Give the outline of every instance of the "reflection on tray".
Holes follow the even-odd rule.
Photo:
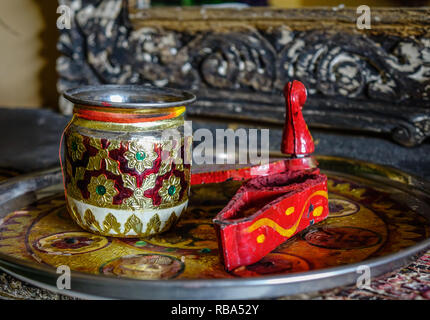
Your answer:
[[[186,279],[251,277],[265,275],[285,274],[348,264],[392,253],[426,239],[430,233],[430,225],[428,220],[403,204],[395,201],[381,187],[376,190],[344,178],[329,176],[329,193],[330,217],[325,221],[299,234],[284,243],[260,261],[247,267],[240,267],[227,274],[219,261],[216,237],[211,220],[225,205],[240,186],[242,182],[232,181],[215,184],[196,185],[192,187],[190,205],[185,215],[169,233],[142,239],[117,239],[100,236],[85,232],[72,222],[66,211],[62,194],[42,199],[27,208],[9,214],[0,225],[0,252],[18,258],[54,266],[67,265],[73,270],[95,274],[105,274],[140,279],[166,279],[179,278]]]

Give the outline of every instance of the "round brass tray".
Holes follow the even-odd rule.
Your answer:
[[[280,246],[256,264],[226,272],[219,261],[215,234],[211,222],[212,218],[230,199],[242,182],[228,181],[216,184],[197,185],[192,187],[189,208],[174,229],[167,233],[143,239],[118,239],[93,235],[80,229],[67,215],[61,185],[61,172],[56,169],[6,180],[0,184],[0,268],[21,280],[55,292],[80,298],[175,299],[243,299],[276,297],[315,291],[356,283],[366,265],[372,278],[402,267],[430,246],[430,188],[427,182],[395,169],[350,159],[319,156],[321,170],[328,176],[330,215],[328,219],[300,233]],[[57,267],[64,265],[71,268],[71,290],[57,289]],[[194,172],[218,170],[215,165],[211,168],[193,167]]]

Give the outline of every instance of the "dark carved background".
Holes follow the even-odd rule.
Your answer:
[[[84,84],[113,83],[147,83],[193,90],[198,96],[198,102],[187,112],[192,115],[241,119],[264,123],[283,124],[284,103],[281,91],[286,81],[297,79],[306,83],[310,96],[303,112],[311,126],[387,133],[400,144],[411,146],[423,142],[430,134],[430,56],[429,9],[372,9],[372,30],[357,30],[355,9],[309,9],[277,10],[264,8],[239,10],[227,9],[159,9],[143,10],[136,7],[138,2],[115,0],[60,0],[60,4],[67,4],[75,11],[72,30],[63,30],[58,44],[62,55],[58,61],[59,91]],[[63,113],[71,113],[71,105],[62,100],[61,104]]]

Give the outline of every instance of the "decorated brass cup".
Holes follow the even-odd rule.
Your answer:
[[[64,92],[64,97],[74,103],[74,116],[65,131],[65,192],[68,211],[72,217],[82,228],[94,233],[116,237],[143,237],[167,231],[187,208],[190,187],[191,137],[184,136],[184,113],[187,105],[191,104],[196,98],[193,94],[183,91],[145,86],[123,85],[84,86]]]

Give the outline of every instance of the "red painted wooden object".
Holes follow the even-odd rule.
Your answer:
[[[226,269],[230,270],[243,265],[247,265],[257,262],[283,242],[305,228],[326,218],[328,214],[327,185],[327,178],[316,171],[311,172],[301,171],[289,171],[268,176],[263,176],[251,179],[243,185],[229,203],[217,216],[214,220],[215,227],[217,234],[221,258]]]
[[[305,157],[301,158],[293,158],[286,160],[277,160],[263,165],[249,166],[245,166],[241,168],[232,170],[224,170],[198,173],[193,173],[191,177],[191,185],[195,185],[209,183],[218,183],[230,180],[237,180],[241,181],[260,176],[264,176],[284,172],[288,170],[298,170],[314,168],[317,166],[317,162],[315,158],[311,157]]]
[[[313,169],[315,162],[310,155],[314,150],[314,144],[302,114],[301,109],[306,100],[306,90],[302,82],[294,81],[287,84],[284,91],[286,99],[286,121],[283,134],[282,151],[291,157],[287,160],[274,162],[265,167],[257,167],[260,171],[249,168],[243,168],[234,173],[228,170],[219,172],[212,178],[195,175],[193,183],[200,182],[204,183],[224,181],[226,179],[248,179],[237,192],[228,204],[213,220],[217,235],[221,259],[226,269],[231,270],[240,266],[252,264],[258,261],[282,243],[304,229],[325,219],[328,215],[327,179],[318,169]]]
[[[284,154],[289,154],[293,156],[308,155],[314,152],[314,143],[305,121],[301,110],[307,98],[307,92],[305,86],[300,82],[295,80],[292,82],[288,82],[284,88],[284,93],[286,101],[286,113],[281,150]]]

